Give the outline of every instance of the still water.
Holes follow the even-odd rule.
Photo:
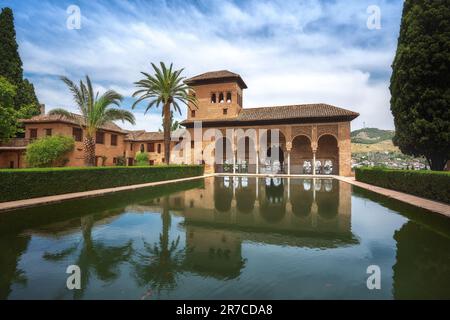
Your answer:
[[[450,221],[433,214],[332,179],[297,179],[229,177],[216,177],[81,200],[0,214],[0,299],[318,299],[371,299],[450,298]],[[71,264],[81,268],[81,290],[68,290],[66,269]],[[372,265],[379,266],[381,288],[369,290],[367,286],[367,268]]]

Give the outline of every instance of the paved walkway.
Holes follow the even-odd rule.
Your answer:
[[[391,198],[431,211],[438,213],[450,218],[450,205],[420,197],[393,190],[380,187],[358,181],[356,181],[355,177],[346,177],[336,176],[335,178],[349,183],[356,186],[381,194],[387,197]]]
[[[206,174],[201,176],[163,181],[134,185],[95,190],[73,193],[57,195],[0,203],[0,212],[54,203],[72,199],[78,199],[99,196],[116,192],[133,190],[148,187],[160,185],[168,183],[173,183],[198,179],[215,176],[231,175],[242,176],[252,176],[265,177],[274,175],[260,174]],[[384,188],[357,181],[353,177],[329,176],[316,175],[315,178],[334,178],[383,195],[406,203],[438,213],[450,218],[450,205],[397,191]],[[289,175],[282,174],[273,176],[297,178],[302,177],[312,178],[312,175]]]
[[[207,177],[214,176],[214,174],[205,174],[207,175],[186,178],[163,181],[153,182],[143,184],[124,186],[104,189],[92,190],[88,191],[64,194],[35,198],[19,200],[7,202],[0,203],[0,212],[20,209],[59,202],[67,200],[87,198],[92,197],[99,196],[116,192],[133,190],[143,188],[155,186],[169,183],[173,183],[192,180],[199,179]]]

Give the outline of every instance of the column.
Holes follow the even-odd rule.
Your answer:
[[[256,153],[256,174],[259,174],[259,150],[257,150]]]
[[[288,167],[287,174],[290,175],[290,151],[287,151],[287,159]]]
[[[313,166],[312,164],[313,170],[313,175],[316,175],[316,152],[317,151],[313,150]]]

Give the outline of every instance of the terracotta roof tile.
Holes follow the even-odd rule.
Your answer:
[[[198,121],[211,122],[253,122],[274,120],[274,121],[278,120],[301,119],[318,119],[322,118],[333,119],[340,119],[345,118],[351,120],[359,116],[359,113],[326,104],[320,103],[318,104],[310,104],[292,105],[267,107],[251,108],[243,108],[237,117],[220,119],[198,119]],[[180,123],[184,124],[192,123],[196,120],[185,120]]]
[[[310,104],[292,105],[280,106],[266,107],[242,109],[237,118],[238,121],[267,120],[289,119],[294,118],[318,118],[329,117],[331,118],[344,116],[357,117],[359,114],[355,112],[330,105],[321,103],[319,104]]]
[[[163,132],[148,132],[143,130],[140,130],[136,131],[128,131],[127,135],[125,139],[131,141],[145,141],[160,140],[164,140],[164,137]]]
[[[192,85],[199,84],[203,82],[207,83],[207,82],[220,80],[223,79],[236,79],[243,89],[247,88],[247,86],[239,74],[234,73],[227,70],[220,70],[218,71],[214,71],[208,72],[198,75],[195,76],[185,80],[185,84]]]
[[[41,122],[43,123],[60,122],[78,125],[78,122],[71,119],[66,118],[65,116],[43,114],[45,115],[38,115],[28,119],[21,119],[20,122],[25,123],[37,123]],[[108,122],[99,128],[106,130],[122,133],[126,133],[126,131],[121,128],[113,122]],[[81,115],[76,114],[72,114],[81,121],[82,119]]]

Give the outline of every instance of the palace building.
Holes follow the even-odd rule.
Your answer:
[[[192,88],[197,100],[197,106],[189,105],[186,119],[180,123],[187,129],[179,130],[173,135],[181,137],[179,141],[171,141],[171,161],[182,163],[205,163],[205,172],[283,173],[290,174],[334,174],[346,176],[351,175],[351,155],[350,122],[357,117],[358,113],[323,103],[250,108],[244,108],[244,90],[248,87],[240,75],[226,70],[209,72],[190,78],[184,82]],[[96,137],[96,165],[116,165],[120,161],[126,165],[133,165],[136,153],[142,151],[149,152],[149,165],[164,163],[164,147],[163,134],[159,132],[135,131],[125,130],[114,123],[107,123],[98,130]],[[44,107],[40,115],[22,121],[25,129],[25,137],[13,139],[6,143],[0,144],[0,168],[17,168],[26,167],[25,154],[27,144],[34,139],[45,136],[58,134],[74,136],[76,149],[67,156],[67,166],[82,166],[84,162],[83,157],[83,138],[86,132],[75,122],[60,116],[51,116],[45,113]],[[178,152],[174,150],[184,138],[184,147],[193,150],[198,148],[200,152]],[[196,123],[201,123],[201,141],[194,141]],[[212,137],[204,133],[211,129],[221,133],[220,138]],[[242,131],[246,132],[253,129],[254,135],[238,135]],[[221,150],[220,155],[223,161],[217,161],[217,150]],[[276,143],[270,140],[277,136]],[[238,146],[244,146],[242,153]],[[204,152],[213,149],[212,153]]]
[[[203,131],[214,128],[222,132],[222,141],[211,141],[207,136],[202,143],[202,150],[212,143],[216,144],[216,151],[220,148],[224,148],[222,155],[227,154],[226,150],[231,150],[234,167],[240,163],[244,164],[248,173],[260,173],[265,172],[267,166],[273,166],[270,157],[274,150],[270,141],[271,131],[277,130],[277,136],[279,137],[277,162],[278,170],[290,174],[303,174],[308,173],[335,174],[347,176],[351,174],[351,155],[350,122],[357,117],[358,113],[323,103],[250,108],[244,108],[244,90],[248,87],[240,75],[226,70],[203,73],[184,81],[192,87],[198,100],[197,108],[190,104],[187,119],[181,123],[189,132],[191,137],[194,136],[194,126],[196,121],[201,121]],[[237,134],[229,136],[226,131],[238,132],[238,129],[255,129],[256,136],[251,137],[247,136],[239,138]],[[208,169],[217,172],[224,171],[225,164],[220,164]],[[244,152],[239,154],[236,150],[238,145],[245,145]],[[260,141],[267,141],[268,145],[263,147]],[[213,163],[218,161],[207,159],[206,163]],[[261,139],[261,135],[267,135],[266,139]]]

